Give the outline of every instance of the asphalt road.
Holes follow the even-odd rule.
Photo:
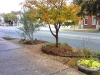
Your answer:
[[[89,48],[93,50],[94,51],[100,51],[100,33],[94,33],[80,32],[65,31],[60,30],[59,35],[59,42],[66,42],[71,46],[77,47],[78,48],[82,48],[80,49],[84,48],[84,46],[87,48]],[[40,29],[41,30],[34,33],[34,38],[36,38],[42,40],[53,42],[55,42],[55,39],[50,32],[48,28],[44,27],[43,27]],[[15,27],[4,27],[0,26],[0,35],[1,37],[6,36],[10,36],[14,38],[21,38],[17,31],[19,30]],[[55,32],[54,28],[52,28],[53,30],[53,32]]]

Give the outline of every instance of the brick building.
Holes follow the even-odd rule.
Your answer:
[[[94,28],[99,29],[100,27],[100,19],[97,20],[95,16],[90,15],[86,15],[85,14],[84,19],[81,24],[81,28]]]

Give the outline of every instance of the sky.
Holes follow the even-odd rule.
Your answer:
[[[18,4],[24,1],[22,0],[0,0],[0,13],[8,13],[12,11],[17,11],[21,9],[21,5]]]
[[[69,4],[74,0],[67,0],[67,3]]]
[[[10,13],[12,11],[19,11],[21,9],[21,5],[18,4],[22,2],[25,0],[0,0],[0,13]],[[69,2],[73,0],[68,0]]]

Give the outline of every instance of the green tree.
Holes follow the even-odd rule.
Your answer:
[[[81,5],[84,0],[73,0],[73,4]]]
[[[68,21],[69,20],[70,20],[75,23],[76,23],[80,20],[79,19],[76,15],[80,9],[80,7],[76,5],[67,6],[65,0],[41,0],[43,1],[39,0],[35,0],[31,1],[27,1],[26,4],[23,5],[27,7],[31,10],[31,7],[33,11],[35,7],[37,9],[37,13],[35,18],[38,18],[40,22],[44,22],[49,25],[49,27],[50,31],[55,38],[56,40],[56,47],[58,47],[59,43],[58,45],[59,40],[58,42],[58,36],[59,30],[61,26],[61,25],[65,25],[63,24]],[[50,26],[50,24],[53,24],[56,31],[55,33],[53,32]],[[77,11],[76,9],[77,7]]]
[[[79,12],[79,16],[84,16],[84,14],[93,15],[94,15],[98,18],[100,18],[100,0],[74,0],[74,4],[75,3],[79,5],[81,5],[81,11]]]
[[[8,14],[5,14],[3,15],[5,23],[7,23],[9,15],[8,17]]]
[[[17,16],[15,14],[11,13],[8,13],[3,15],[5,23],[7,23],[9,21],[17,21]]]

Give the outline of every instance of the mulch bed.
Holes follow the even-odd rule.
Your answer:
[[[60,44],[57,48],[55,44],[51,44],[50,46],[43,45],[41,48],[41,52],[42,51],[48,54],[60,56],[80,56],[80,54],[82,54],[81,50],[78,49],[74,47],[68,46],[64,44]],[[34,40],[33,44],[32,44],[30,40],[26,40],[22,42],[22,43],[27,45],[40,44],[45,43],[45,44],[49,42],[41,40]]]
[[[73,57],[74,56],[80,56],[81,53],[82,55],[82,51],[74,47],[68,46],[64,44],[60,44],[57,48],[55,44],[51,44],[50,46],[43,45],[41,48],[41,52],[42,51],[45,53],[53,55],[66,57],[67,56]],[[47,41],[39,40],[34,40],[34,41],[32,44],[30,40],[23,40],[25,41],[22,40],[18,41],[22,43],[22,44],[31,45],[36,44],[40,44],[45,43],[43,44],[49,43]]]
[[[57,47],[54,45],[49,46],[45,47],[47,46],[42,46],[41,50],[46,53],[48,54],[61,56],[66,57],[67,56],[71,56],[69,57],[74,56],[80,56],[80,54],[82,54],[81,50],[78,49],[73,47],[67,46],[63,44],[62,44]]]
[[[34,40],[33,43],[29,40],[21,40],[18,42],[24,44],[29,45],[38,44],[47,43],[47,41],[38,40]]]

